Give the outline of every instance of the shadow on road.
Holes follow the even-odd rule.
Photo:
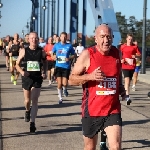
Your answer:
[[[123,121],[123,126],[128,125],[130,125],[137,124],[135,125],[140,124],[144,124],[150,122],[150,119],[145,119],[147,120],[142,120],[128,121]]]
[[[126,142],[133,143],[133,142],[142,144],[143,146],[134,147],[128,148],[123,148],[123,150],[133,149],[131,150],[136,149],[140,149],[138,148],[142,149],[145,148],[150,147],[150,141],[148,139],[145,139],[141,140],[136,140],[124,141],[122,142]]]
[[[61,124],[63,125],[58,125],[62,127],[65,126],[65,127],[67,128],[55,129],[48,130],[42,131],[38,131],[33,134],[36,135],[40,135],[45,134],[43,135],[48,134],[56,134],[65,132],[68,133],[69,132],[70,133],[71,132],[82,131],[82,127],[81,124],[75,124],[69,125],[69,127],[66,127],[67,125],[68,124]],[[0,139],[12,138],[17,137],[22,137],[32,135],[34,135],[29,132],[22,132],[24,133],[14,134],[6,134],[0,137]]]

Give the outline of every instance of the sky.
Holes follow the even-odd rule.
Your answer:
[[[1,27],[0,28],[0,37],[4,37],[7,35],[13,35],[16,33],[18,33],[21,37],[22,35],[22,30],[23,30],[27,33],[28,31],[26,27],[25,27],[30,18],[31,12],[31,0],[1,0],[1,3],[3,3],[3,7],[1,8],[0,9],[2,17],[0,20]],[[116,12],[120,12],[128,18],[130,17],[128,16],[136,16],[134,17],[138,20],[141,20],[143,17],[143,4],[144,0],[112,0],[113,5],[115,13]],[[94,21],[91,9],[89,3],[87,5],[88,12],[87,13],[88,18],[87,21],[87,35],[93,35],[94,27]],[[80,15],[82,11],[82,0],[79,0],[80,4],[79,9],[79,32],[82,32],[82,23],[81,25],[82,19],[82,15]],[[68,4],[69,6],[69,0],[66,1],[68,1],[67,4],[68,9],[67,12],[67,32],[69,32],[69,9]],[[150,1],[148,0],[147,6],[149,6],[147,9],[147,19],[150,19]],[[61,24],[61,19],[63,19],[63,16],[60,16],[60,22]],[[61,2],[63,1],[61,0],[60,0]],[[62,30],[61,27],[60,30]],[[92,24],[90,23],[93,22]]]

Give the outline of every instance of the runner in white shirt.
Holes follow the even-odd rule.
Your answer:
[[[80,44],[79,42],[79,46],[76,47],[75,51],[77,55],[78,58],[79,56],[84,49],[84,45],[83,47],[81,42]]]

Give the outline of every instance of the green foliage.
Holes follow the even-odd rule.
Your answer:
[[[143,24],[143,20],[138,21],[135,17],[136,16],[131,16],[128,18],[126,18],[123,14],[122,16],[121,12],[116,12],[116,16],[119,28],[121,34],[122,40],[124,43],[126,40],[126,36],[128,33],[132,33],[134,37],[135,40],[137,40],[139,46],[143,45],[142,44],[142,40]],[[147,19],[146,25],[147,23],[146,32],[146,43],[147,47],[150,47],[150,19]]]
[[[90,37],[86,39],[86,47],[87,47],[94,44],[95,42],[95,38],[92,36],[90,36]]]

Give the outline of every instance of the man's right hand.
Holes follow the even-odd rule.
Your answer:
[[[106,77],[104,73],[102,72],[100,67],[99,67],[93,71],[90,75],[90,80],[97,81],[103,81]]]
[[[21,74],[22,76],[27,77],[29,76],[29,73],[25,71],[24,70]]]
[[[121,59],[121,63],[125,63],[125,59]]]

